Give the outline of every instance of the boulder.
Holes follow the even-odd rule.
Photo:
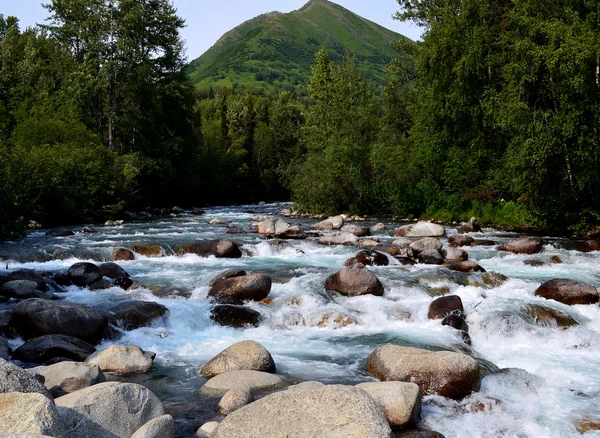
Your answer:
[[[212,438],[218,428],[218,427],[220,423],[215,421],[211,421],[204,424],[197,430],[196,434],[196,438]]]
[[[262,274],[253,274],[217,279],[212,285],[207,296],[214,298],[216,302],[226,304],[241,304],[245,301],[259,301],[267,297],[271,290],[272,281],[269,276]]]
[[[446,316],[442,321],[442,325],[452,327],[457,330],[461,331],[468,332],[468,326],[463,316],[454,313]]]
[[[356,385],[356,387],[361,389],[368,393],[382,409],[388,422],[392,428],[404,427],[408,425],[414,425],[419,421],[421,410],[421,391],[418,385],[414,383],[404,382],[369,382]]]
[[[50,394],[43,384],[32,374],[9,362],[3,359],[0,359],[0,394],[9,393],[38,393],[46,397],[51,398]]]
[[[372,273],[363,265],[359,263],[343,269],[327,278],[325,284],[325,288],[348,296],[357,296],[370,294],[377,296],[381,296],[385,293],[383,286],[377,277]]]
[[[386,225],[382,223],[379,223],[371,227],[371,231],[383,231],[387,230],[387,229]]]
[[[445,230],[443,226],[436,224],[428,222],[418,222],[418,223],[406,225],[399,228],[395,230],[394,235],[396,237],[421,238],[426,237],[441,237],[445,235]]]
[[[153,362],[154,354],[149,352],[145,352],[137,346],[131,345],[113,345],[103,350],[99,350],[87,358],[86,363],[92,365],[96,365],[104,372],[118,374],[122,375],[144,373],[151,369]]]
[[[21,337],[26,340],[48,334],[59,334],[76,337],[92,344],[98,344],[103,337],[108,323],[108,317],[103,313],[82,305],[37,299],[30,299],[18,303],[11,313],[10,323]]]
[[[157,258],[164,257],[166,253],[163,247],[159,245],[135,245],[129,248],[133,252],[149,258]]]
[[[221,273],[211,281],[210,286],[212,287],[213,285],[221,280],[231,278],[243,276],[247,275],[247,271],[240,269],[230,269],[232,270],[227,270]]]
[[[106,382],[106,377],[97,365],[75,362],[70,362],[66,361],[47,366],[39,366],[30,370],[44,378],[44,384],[53,397],[59,397],[99,383]]]
[[[467,272],[465,273],[474,272],[486,272],[485,269],[475,262],[471,261],[452,261],[444,263],[445,267],[451,270],[459,272]]]
[[[94,264],[86,262],[80,262],[71,266],[68,270],[68,275],[72,283],[78,286],[83,287],[87,286],[93,283],[102,278],[102,276],[99,267]]]
[[[521,312],[529,318],[536,324],[544,326],[549,326],[553,325],[567,329],[566,328],[579,325],[579,323],[571,316],[568,313],[547,307],[536,305],[532,303],[521,308]]]
[[[277,375],[258,371],[248,370],[236,370],[226,372],[213,377],[204,384],[201,389],[202,393],[219,394],[223,394],[231,390],[257,392],[279,389],[289,386],[290,382]]]
[[[244,389],[242,390],[231,390],[227,391],[218,404],[218,408],[219,412],[223,415],[228,415],[244,406],[245,406],[254,401],[254,398],[249,390]]]
[[[135,260],[135,256],[133,252],[131,250],[124,248],[115,248],[113,251],[113,256],[114,260],[121,261],[128,261]]]
[[[318,244],[330,246],[337,245],[355,245],[359,243],[359,238],[353,234],[349,233],[339,232],[333,232],[322,236],[318,238]]]
[[[463,234],[466,233],[480,232],[481,230],[481,225],[480,225],[475,217],[472,217],[468,222],[463,224],[459,229],[459,233]]]
[[[459,235],[453,235],[449,237],[448,242],[450,246],[455,247],[472,246],[475,242],[475,241],[472,236],[463,235],[457,234]]]
[[[360,237],[370,236],[371,234],[370,230],[368,227],[364,227],[352,224],[348,224],[341,227],[340,231],[346,233],[354,234],[355,236]]]
[[[150,326],[158,318],[162,318],[167,314],[168,310],[165,306],[155,302],[143,301],[127,301],[116,304],[107,310],[109,322],[117,327],[127,331],[136,329],[142,327]]]
[[[532,259],[528,260],[525,260],[523,263],[528,266],[535,267],[541,267],[546,265],[546,263],[544,261],[536,259]]]
[[[272,357],[268,350],[260,344],[254,341],[245,341],[239,342],[227,348],[212,359],[201,369],[201,374],[208,377],[213,377],[228,371],[241,370],[251,370],[271,373],[275,373],[276,367]]]
[[[220,225],[225,223],[220,219],[215,217],[216,218],[211,219],[208,223],[211,225]]]
[[[426,395],[437,394],[441,396],[456,399],[460,399],[468,395],[473,391],[478,389],[480,382],[480,369],[476,361],[467,355],[446,351],[436,352],[394,345],[385,345],[374,351],[369,357],[367,363],[368,372],[383,381],[399,381],[416,383]]]
[[[164,415],[149,421],[134,433],[131,438],[174,438],[174,429],[175,423],[173,417],[170,415]]]
[[[16,434],[12,436],[19,436],[23,434],[40,435],[56,437],[64,437],[64,432],[63,423],[53,402],[42,394],[13,392],[9,393],[0,394],[0,433]]]
[[[429,307],[428,316],[431,319],[441,319],[445,318],[448,314],[455,314],[462,315],[464,312],[464,308],[461,300],[459,296],[453,295],[448,295],[437,299],[432,302]]]
[[[409,246],[413,251],[417,255],[427,250],[434,250],[438,251],[442,249],[443,245],[439,239],[431,238],[426,238],[415,241],[409,244]]]
[[[541,252],[544,244],[542,238],[535,236],[525,236],[520,238],[512,240],[504,244],[499,246],[497,249],[501,251],[506,251],[511,252],[517,254],[533,254]]]
[[[6,298],[23,299],[35,298],[48,299],[52,298],[52,292],[39,290],[36,282],[29,280],[15,280],[6,282],[0,286],[0,294]]]
[[[240,258],[242,254],[238,246],[234,242],[227,240],[202,240],[180,246],[179,253],[192,253],[204,257],[213,256],[217,258]]]
[[[124,290],[128,290],[134,283],[132,279],[129,277],[119,277],[114,280],[113,286],[118,287],[119,287]]]
[[[438,250],[433,249],[429,249],[420,253],[417,258],[420,263],[434,265],[442,265],[444,262],[444,258]]]
[[[599,303],[599,294],[597,289],[593,285],[580,281],[568,279],[554,279],[544,283],[535,291],[535,295],[547,299],[551,299],[568,305],[587,304]]]
[[[104,263],[99,266],[100,273],[102,276],[114,279],[121,277],[129,277],[129,275],[121,266],[116,263],[108,262],[109,263]]]
[[[96,351],[94,347],[83,340],[69,336],[61,335],[45,335],[27,341],[13,352],[13,359],[28,363],[46,363],[51,361],[56,358],[61,358],[79,362],[85,361],[88,357]]]
[[[243,306],[229,305],[216,305],[211,311],[211,315],[213,319],[217,324],[234,328],[257,327],[261,320],[261,316],[259,312]]]
[[[555,255],[555,256],[550,257],[549,262],[551,264],[561,264],[563,263],[562,259],[558,256]]]
[[[440,253],[446,261],[453,262],[461,262],[466,261],[470,258],[467,252],[459,248],[451,247],[443,248]]]
[[[265,235],[270,235],[278,237],[287,233],[291,229],[292,225],[286,221],[279,219],[267,219],[262,221],[257,224],[257,233]]]
[[[391,438],[391,430],[382,411],[373,399],[363,390],[353,387],[341,385],[327,385],[320,387],[309,387],[299,388],[292,391],[282,391],[267,396],[235,411],[222,421],[216,431],[215,438],[226,438],[239,437],[242,430],[244,438],[316,437],[323,438]]]
[[[389,264],[389,260],[387,256],[381,252],[370,250],[362,250],[354,257],[346,261],[345,265],[350,266],[355,264],[360,263],[366,266],[386,266]]]
[[[4,335],[0,334],[0,359],[7,360],[9,356],[10,352],[10,348],[7,340],[4,336]]]
[[[341,229],[344,224],[344,220],[342,216],[335,216],[327,219],[311,226],[312,229],[316,230],[325,231],[337,229]]]
[[[8,282],[16,280],[27,280],[35,282],[38,290],[43,291],[47,291],[48,287],[46,282],[42,276],[38,273],[32,270],[26,269],[21,270],[13,271],[7,274],[5,278],[4,277],[4,282]]]
[[[46,236],[55,237],[67,237],[75,235],[75,234],[72,230],[66,229],[57,229],[53,230],[50,230],[45,233]]]
[[[65,426],[68,438],[103,438],[130,437],[139,429],[150,421],[164,415],[164,409],[158,398],[149,390],[143,386],[131,383],[104,382],[55,399],[57,408]]]

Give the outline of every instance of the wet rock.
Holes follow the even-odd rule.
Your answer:
[[[600,420],[580,419],[575,422],[574,424],[578,432],[583,435],[589,432],[594,431],[600,431]]]
[[[449,248],[444,248],[439,252],[445,260],[449,262],[459,262],[468,261],[469,257],[468,253],[460,248],[448,247]]]
[[[82,227],[80,231],[82,233],[91,234],[96,232],[96,231],[93,227],[85,226],[86,227]]]
[[[119,303],[109,309],[107,313],[111,324],[124,330],[134,330],[138,328],[152,325],[155,320],[162,317],[167,314],[168,310],[165,306],[155,302],[145,301],[128,301]]]
[[[4,282],[8,282],[16,280],[26,280],[35,282],[38,290],[43,291],[47,291],[48,287],[46,282],[42,276],[38,273],[32,270],[22,269],[24,270],[19,270],[8,273],[4,279]]]
[[[68,275],[66,274],[60,273],[56,273],[51,276],[51,281],[55,283],[56,285],[61,286],[68,286],[72,285],[72,283]]]
[[[212,309],[211,314],[212,318],[217,324],[236,328],[251,327],[257,327],[261,320],[260,313],[247,307],[231,305],[217,305]]]
[[[245,234],[248,232],[238,227],[232,225],[228,225],[226,230],[226,234]]]
[[[451,314],[455,314],[462,315],[464,312],[464,308],[461,300],[459,296],[453,295],[441,297],[432,302],[429,307],[428,315],[429,319],[442,319]]]
[[[457,330],[461,331],[468,332],[469,328],[463,316],[456,314],[448,314],[442,321],[442,325],[452,327]]]
[[[134,283],[132,279],[128,277],[120,277],[116,278],[112,286],[119,287],[124,290],[128,290]]]
[[[372,235],[371,234],[370,230],[368,227],[364,227],[352,224],[347,224],[349,225],[345,225],[339,230],[342,232],[353,234],[358,237],[363,237]]]
[[[314,326],[322,328],[326,327],[341,328],[349,326],[359,324],[354,318],[338,313],[329,312],[324,314],[320,320]]]
[[[391,428],[404,427],[408,425],[415,424],[419,421],[421,410],[421,392],[419,386],[413,383],[401,382],[369,382],[356,385],[356,387],[363,390],[369,394],[382,409]]]
[[[64,229],[57,229],[53,230],[50,230],[46,232],[46,236],[57,237],[67,237],[72,236],[75,234],[72,230]]]
[[[562,259],[558,256],[553,256],[549,258],[549,263],[554,264],[561,264],[563,263]]]
[[[208,377],[212,377],[225,372],[237,370],[251,370],[271,373],[275,373],[276,367],[272,357],[268,350],[260,344],[254,341],[243,341],[235,344],[224,350],[208,362],[201,370],[201,374]]]
[[[470,236],[462,235],[458,234],[460,235],[453,235],[449,237],[448,242],[450,246],[455,247],[472,246],[475,242],[475,240]]]
[[[396,237],[422,238],[425,237],[441,237],[445,235],[445,230],[443,226],[436,224],[428,222],[417,222],[419,223],[406,225],[399,228],[395,230],[394,235]]]
[[[591,304],[598,303],[600,298],[598,291],[593,285],[580,281],[568,279],[554,279],[544,283],[535,291],[535,295],[548,299],[552,299],[568,305],[587,304]]]
[[[359,252],[356,256],[346,261],[345,265],[350,266],[355,264],[360,263],[366,266],[385,266],[389,265],[389,261],[387,256],[380,252],[369,250],[364,250]]]
[[[49,334],[59,334],[79,338],[93,345],[99,343],[108,323],[108,317],[103,313],[82,305],[37,299],[30,299],[18,303],[11,313],[10,323],[21,337],[26,340]]]
[[[253,274],[249,275],[241,275],[224,278],[220,278],[214,281],[209,291],[208,296],[214,298],[216,302],[224,304],[241,304],[245,301],[259,301],[267,297],[271,290],[272,281],[269,276],[262,274]]]
[[[129,274],[119,265],[115,263],[110,262],[99,265],[100,274],[105,277],[115,279],[119,277],[129,277]]]
[[[357,296],[370,294],[377,296],[381,296],[385,293],[383,286],[377,277],[372,273],[363,265],[359,263],[343,269],[335,274],[327,278],[325,284],[325,288],[348,296]]]
[[[418,255],[424,251],[429,250],[436,250],[438,251],[442,249],[443,245],[441,241],[437,239],[433,238],[424,238],[411,243],[410,243],[409,247],[413,250],[414,254]]]
[[[425,395],[435,394],[455,399],[460,399],[468,395],[473,391],[478,389],[480,382],[480,369],[476,361],[467,355],[447,351],[433,352],[424,350],[393,345],[386,345],[374,351],[368,358],[367,367],[368,372],[383,381],[396,381],[417,383]]]
[[[124,224],[124,220],[107,220],[104,225],[109,227],[113,227],[120,226]]]
[[[51,398],[50,394],[43,384],[32,374],[9,362],[3,359],[0,359],[0,394],[9,393],[38,393],[46,397]]]
[[[372,239],[363,239],[362,241],[361,239],[358,245],[360,247],[364,247],[369,248],[376,247],[380,246],[380,242],[376,240]]]
[[[19,436],[22,434],[42,435],[56,437],[64,437],[64,432],[63,423],[53,402],[43,395],[32,393],[27,394],[15,392],[11,393],[0,394],[0,433],[15,434],[14,436]]]
[[[139,429],[150,421],[164,415],[164,409],[158,398],[149,390],[143,386],[131,383],[104,382],[81,390],[56,399],[56,406],[70,438],[103,438],[130,437]]]
[[[53,296],[51,292],[44,292],[37,289],[37,285],[34,281],[26,280],[12,280],[4,283],[0,288],[0,294],[6,298],[23,299],[34,298],[49,299]]]
[[[416,257],[420,263],[434,265],[441,265],[444,263],[444,259],[438,250],[433,249],[429,249],[422,252]]]
[[[87,286],[90,291],[105,290],[110,288],[113,286],[113,282],[109,279],[102,277],[101,278]]]
[[[486,270],[478,264],[472,261],[450,261],[452,262],[443,263],[445,267],[453,271],[469,273],[470,272],[486,272]]]
[[[472,217],[469,221],[469,222],[465,223],[460,227],[459,232],[460,234],[467,233],[479,232],[481,231],[481,227],[476,218]]]
[[[398,262],[403,266],[413,266],[417,264],[415,261],[408,257],[395,257]]]
[[[545,266],[545,262],[535,259],[531,259],[529,260],[525,260],[523,263],[528,266],[534,267],[538,267]]]
[[[220,225],[225,223],[220,219],[215,217],[216,218],[211,219],[208,223],[211,225]]]
[[[135,260],[135,256],[133,252],[131,250],[124,248],[115,248],[113,251],[113,256],[114,260],[121,261],[128,261]]]
[[[540,237],[532,236],[525,236],[520,238],[512,240],[504,244],[499,246],[497,249],[501,251],[506,251],[511,252],[517,254],[533,254],[541,252],[543,247],[543,241]]]
[[[201,387],[201,392],[211,394],[223,394],[231,390],[257,392],[268,391],[283,388],[289,386],[289,382],[281,377],[274,374],[250,370],[237,370],[223,373],[211,378]]]
[[[72,283],[78,286],[83,287],[87,286],[101,279],[102,277],[99,267],[94,264],[86,262],[80,262],[71,266],[68,270],[68,275]]]
[[[580,324],[575,319],[566,313],[558,310],[534,304],[525,305],[521,310],[522,313],[533,320],[536,324],[544,326],[551,325],[555,325],[564,328],[575,326]]]
[[[387,229],[386,225],[382,223],[379,223],[371,227],[371,231],[386,231]]]
[[[13,352],[13,359],[28,363],[46,363],[56,358],[64,358],[68,360],[81,362],[86,360],[92,354],[97,350],[94,347],[86,342],[74,337],[62,335],[45,335],[27,341]]]
[[[403,429],[395,432],[394,438],[446,438],[442,434],[438,432],[420,428],[411,428],[407,429]]]
[[[149,421],[134,433],[131,438],[174,438],[174,431],[175,421],[171,415],[164,415]]]
[[[331,217],[323,221],[318,223],[311,226],[311,228],[315,230],[326,231],[330,230],[341,229],[344,224],[344,220],[342,216],[338,215],[338,216]]]
[[[159,258],[165,256],[165,252],[164,248],[159,245],[136,245],[129,248],[133,252],[149,258]]]
[[[53,397],[59,397],[99,383],[105,382],[106,378],[98,366],[84,363],[66,361],[48,366],[40,366],[30,370],[44,378],[44,384]]]
[[[318,238],[318,244],[331,246],[336,245],[355,245],[359,243],[359,238],[353,234],[349,233],[339,232],[333,232],[320,237]]]
[[[273,438],[298,436],[326,438],[387,438],[391,436],[391,431],[383,413],[374,400],[364,390],[342,385],[327,385],[320,387],[308,387],[295,389],[291,391],[283,391],[269,395],[234,412],[221,422],[216,432],[215,438],[227,438],[239,436],[239,431],[243,429],[245,438]]]
[[[115,345],[96,352],[87,358],[86,363],[92,365],[96,365],[104,372],[113,373],[122,375],[143,373],[148,372],[151,368],[153,363],[154,353],[149,352],[145,352],[139,347],[132,345]]]
[[[10,352],[10,346],[9,348],[8,342],[4,335],[0,334],[0,359],[7,360],[9,356]]]
[[[480,274],[470,274],[467,278],[467,286],[481,287],[486,289],[495,288],[500,286],[505,283],[509,279],[505,275],[495,272],[487,272]]]
[[[218,405],[219,412],[223,415],[228,415],[237,410],[253,402],[254,398],[249,390],[229,390],[221,399]]]
[[[182,253],[192,253],[204,257],[213,256],[217,258],[240,258],[242,254],[238,245],[231,241],[227,240],[201,240],[192,243],[181,245],[179,252]]]
[[[480,239],[476,239],[472,245],[473,246],[492,246],[496,245],[496,242],[492,240]]]

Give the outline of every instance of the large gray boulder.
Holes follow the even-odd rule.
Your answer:
[[[10,322],[20,336],[27,340],[33,338],[50,334],[60,334],[75,337],[95,345],[101,341],[108,323],[107,315],[99,311],[82,305],[37,299],[30,299],[20,302],[13,310],[10,317]]]
[[[438,251],[442,249],[443,245],[439,239],[428,237],[429,238],[424,238],[411,243],[410,243],[409,247],[413,250],[414,254],[419,254],[427,250],[436,250]]]
[[[363,237],[372,235],[371,234],[369,227],[365,227],[353,224],[347,224],[349,225],[344,225],[340,230],[341,232],[353,234],[358,237]]]
[[[8,273],[4,279],[4,282],[8,282],[16,280],[26,280],[35,282],[38,290],[43,291],[47,291],[48,287],[46,282],[42,276],[37,272],[33,270],[27,269],[20,270],[12,271]]]
[[[438,250],[432,249],[428,249],[418,254],[417,258],[420,263],[434,265],[442,265],[444,262],[444,258]]]
[[[148,301],[127,301],[118,303],[111,307],[107,311],[110,323],[124,330],[131,330],[152,325],[157,319],[162,318],[168,313],[167,307],[159,303]]]
[[[391,430],[382,411],[373,399],[363,390],[348,386],[338,385],[329,385],[321,387],[308,387],[274,393],[254,402],[235,411],[222,421],[216,431],[215,438],[270,438],[293,437],[346,438],[392,438]]]
[[[97,365],[66,361],[48,366],[39,366],[30,370],[45,378],[44,384],[53,397],[59,397],[105,381],[107,380],[105,376]]]
[[[130,437],[143,426],[150,421],[164,415],[164,409],[159,399],[149,390],[143,386],[131,383],[104,382],[55,399],[56,405],[65,426],[68,438],[103,438]]]
[[[178,252],[181,253],[192,253],[204,257],[213,256],[217,258],[239,258],[243,256],[237,244],[229,240],[200,240],[187,244],[181,245]]]
[[[433,352],[425,350],[394,345],[385,345],[374,351],[369,357],[367,363],[367,371],[374,376],[383,381],[396,381],[417,383],[425,395],[435,394],[456,399],[461,399],[480,387],[480,368],[476,361],[467,355],[447,351]]]
[[[257,371],[247,370],[239,370],[237,371],[229,371],[218,375],[210,379],[202,386],[201,391],[204,393],[223,394],[230,390],[245,390],[255,392],[271,390],[283,388],[289,386],[289,382],[285,379],[274,374]]]
[[[37,298],[46,299],[50,299],[52,296],[52,292],[39,290],[36,282],[29,280],[13,280],[3,284],[0,288],[0,295],[8,298],[21,299]]]
[[[396,237],[421,238],[426,237],[441,237],[445,235],[445,230],[443,226],[436,224],[428,222],[417,222],[419,223],[406,225],[399,228],[395,230],[394,235]]]
[[[260,234],[267,235],[287,239],[304,239],[306,236],[301,225],[293,225],[281,219],[265,219],[257,224],[257,232]]]
[[[170,415],[163,415],[150,421],[137,430],[131,438],[174,438],[174,418]]]
[[[366,391],[376,402],[382,409],[388,422],[393,428],[416,424],[419,420],[421,409],[421,390],[417,384],[406,382],[368,382],[356,385],[356,387]]]
[[[311,226],[311,228],[315,230],[326,231],[331,230],[338,229],[342,228],[344,224],[344,220],[342,216],[338,215],[339,216],[333,216],[329,218]]]
[[[15,434],[22,434],[43,435],[61,438],[65,436],[63,424],[53,401],[43,395],[35,393],[26,393],[12,392],[8,393],[0,394],[0,433]]]
[[[113,373],[122,375],[144,373],[151,369],[153,362],[154,354],[149,352],[145,352],[139,347],[132,345],[114,345],[105,349],[100,350],[88,357],[86,363],[92,365],[96,365],[104,372]]]
[[[272,357],[268,350],[260,344],[254,341],[241,341],[227,348],[212,359],[201,369],[201,374],[208,377],[212,377],[229,371],[240,370],[251,370],[271,373],[275,373],[276,367]]]
[[[535,291],[535,295],[547,299],[551,299],[568,305],[587,304],[591,304],[598,303],[600,298],[597,288],[590,284],[580,281],[569,279],[554,279],[544,283]]]
[[[63,335],[46,335],[27,341],[13,352],[13,359],[28,363],[45,363],[57,358],[68,359],[81,362],[87,360],[85,359],[97,350],[88,343],[77,338]]]
[[[363,265],[361,263],[357,263],[341,270],[326,279],[325,288],[349,296],[357,296],[370,294],[381,297],[384,293],[384,288],[378,278]]]
[[[271,290],[272,281],[269,276],[262,274],[245,275],[233,276],[225,278],[220,278],[213,282],[209,291],[208,296],[214,298],[216,302],[224,304],[241,304],[245,301],[259,301],[267,297]]]
[[[3,359],[0,359],[0,394],[17,392],[24,393],[38,393],[46,397],[51,398],[50,394],[43,384],[32,374],[9,362]]]
[[[87,262],[80,262],[71,266],[68,270],[68,275],[72,283],[78,286],[84,287],[89,285],[93,283],[102,278],[102,275],[99,267],[94,264]]]
[[[346,261],[345,265],[348,266],[360,263],[366,266],[385,266],[389,265],[389,260],[386,254],[377,251],[369,250],[362,250],[354,257]]]
[[[543,246],[543,242],[542,238],[535,236],[527,236],[516,239],[514,239],[498,247],[498,250],[510,252],[518,254],[533,254],[541,252]]]
[[[353,234],[349,233],[341,232],[333,232],[322,236],[318,239],[318,243],[322,245],[332,246],[337,245],[355,245],[359,243],[359,238]]]

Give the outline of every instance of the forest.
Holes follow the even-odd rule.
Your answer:
[[[178,205],[184,207],[292,199],[299,211],[318,213],[347,213],[463,221],[474,215],[486,224],[583,235],[600,222],[600,1],[514,0],[400,0],[396,19],[415,21],[424,31],[421,42],[399,41],[395,46],[399,56],[387,67],[385,85],[374,84],[360,75],[350,52],[340,65],[331,62],[325,49],[316,53],[306,94],[293,91],[269,92],[246,89],[195,89],[187,75],[184,48],[179,32],[185,23],[169,0],[51,0],[46,7],[51,18],[43,25],[22,29],[17,17],[0,17],[0,237],[17,237],[31,219],[49,226],[98,221],[126,210]]]

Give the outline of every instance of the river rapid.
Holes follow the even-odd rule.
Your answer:
[[[94,234],[78,233],[71,237],[48,237],[43,230],[32,231],[20,241],[0,243],[0,255],[6,258],[1,268],[60,272],[78,261],[111,261],[113,248],[159,243],[168,253],[162,258],[140,257],[119,263],[142,288],[131,291],[113,288],[96,292],[70,285],[60,296],[68,301],[102,308],[122,300],[138,299],[158,302],[169,308],[168,316],[151,326],[124,333],[122,339],[102,343],[98,349],[114,344],[134,344],[157,353],[152,372],[120,380],[142,383],[153,390],[176,420],[177,437],[191,437],[201,424],[216,417],[218,400],[198,393],[206,379],[199,374],[200,367],[223,349],[241,340],[256,340],[272,353],[279,373],[295,381],[317,380],[327,383],[353,384],[374,379],[365,372],[366,359],[373,350],[387,343],[437,350],[451,350],[466,353],[477,359],[486,371],[480,391],[459,402],[436,396],[425,396],[421,426],[451,437],[577,437],[600,422],[600,307],[596,305],[569,306],[534,296],[535,289],[547,279],[572,278],[600,286],[600,252],[579,253],[568,239],[545,237],[544,252],[531,256],[496,251],[495,246],[464,247],[470,258],[486,269],[509,277],[502,284],[485,284],[481,274],[465,274],[430,265],[402,266],[390,256],[390,266],[369,268],[383,283],[386,295],[349,298],[324,290],[324,279],[344,267],[344,262],[360,250],[352,246],[322,246],[309,239],[271,245],[266,237],[255,234],[228,235],[225,226],[208,224],[215,217],[248,231],[254,215],[274,215],[287,204],[210,208],[200,217],[185,213],[166,220],[97,227]],[[220,272],[233,268],[272,276],[271,304],[251,303],[250,307],[260,312],[263,319],[258,328],[236,329],[216,325],[210,318],[209,283]],[[427,317],[428,305],[441,293],[458,294],[464,303],[472,346],[465,345],[459,332]],[[201,258],[195,255],[169,255],[172,248],[197,239],[228,239],[242,243],[242,259]],[[525,309],[533,304],[554,310],[570,321],[567,327],[531,316]],[[515,235],[486,229],[471,235],[477,239],[489,239],[500,245]],[[386,223],[388,231],[372,233],[384,242],[394,240],[390,235],[399,224]],[[290,219],[309,229],[314,220]],[[523,262],[534,259],[544,262],[542,266],[529,266]],[[172,290],[171,296],[158,298],[155,291]],[[560,256],[561,264],[548,263],[551,256]],[[457,233],[457,228],[447,227],[447,236]],[[600,436],[600,430],[586,433],[586,437]],[[10,345],[15,348],[23,342],[16,338]],[[359,225],[375,225],[374,220]]]

